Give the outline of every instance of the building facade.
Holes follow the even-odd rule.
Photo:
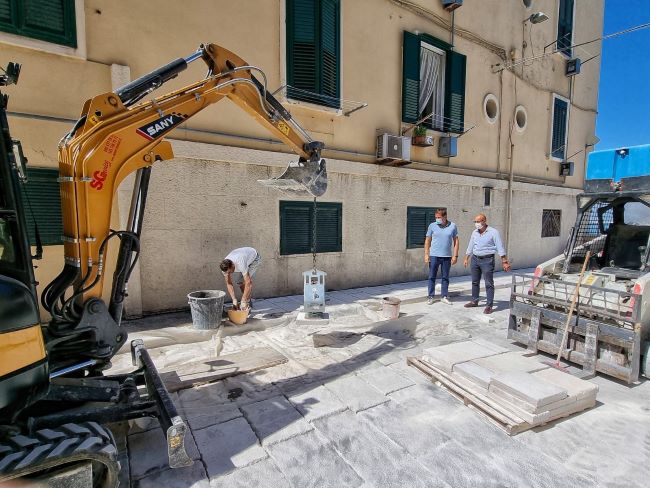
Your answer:
[[[187,56],[202,43],[218,43],[265,71],[269,87],[313,138],[324,142],[330,182],[328,192],[319,200],[316,215],[317,266],[327,272],[328,287],[334,289],[420,279],[426,276],[422,244],[434,208],[444,207],[459,227],[462,252],[473,228],[473,216],[480,211],[502,232],[514,267],[529,267],[561,252],[575,216],[575,196],[583,185],[586,156],[593,144],[598,95],[600,42],[589,42],[602,36],[603,0],[467,0],[460,2],[434,0],[210,0],[144,2],[85,0],[31,1],[7,0],[0,5],[0,44],[4,63],[15,60],[23,65],[19,86],[8,89],[13,136],[21,140],[33,172],[28,186],[39,224],[49,244],[36,272],[42,289],[59,271],[64,258],[57,230],[57,207],[45,198],[56,184],[57,142],[71,127],[87,99],[114,89],[178,57]],[[277,176],[293,157],[288,149],[233,104],[225,100],[190,119],[169,135],[176,158],[154,164],[139,261],[128,288],[127,314],[135,315],[184,307],[188,291],[224,287],[217,263],[234,247],[252,246],[258,249],[264,262],[255,283],[257,297],[301,292],[303,271],[311,267],[313,201],[291,198],[257,184],[257,180]],[[113,228],[126,226],[132,181],[127,179],[118,190],[112,216]],[[206,70],[197,63],[158,91],[159,95],[203,78]],[[443,8],[450,3],[463,3],[452,12]],[[378,154],[378,139],[390,154]],[[460,264],[451,268],[454,274],[466,273]],[[579,74],[570,75],[580,58]]]

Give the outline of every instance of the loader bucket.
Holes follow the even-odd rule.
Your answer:
[[[318,197],[324,194],[327,188],[327,180],[326,163],[323,158],[319,161],[291,162],[282,175],[278,177],[265,180],[258,180],[259,183],[265,186],[277,189],[292,196],[309,196]]]

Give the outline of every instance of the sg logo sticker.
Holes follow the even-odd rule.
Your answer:
[[[285,123],[281,121],[279,121],[277,125],[277,128],[287,137],[290,131],[290,130],[289,126]]]

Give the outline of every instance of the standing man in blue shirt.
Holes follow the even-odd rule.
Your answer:
[[[469,266],[471,257],[472,300],[464,305],[467,307],[478,307],[481,275],[484,277],[487,297],[487,302],[483,313],[488,314],[493,312],[494,289],[493,275],[495,267],[494,253],[498,253],[502,261],[503,268],[507,273],[510,269],[505,249],[501,240],[499,232],[494,227],[488,227],[485,214],[478,214],[474,220],[476,229],[472,232],[464,260],[464,267]]]
[[[451,305],[448,296],[449,277],[451,265],[456,264],[459,250],[459,243],[457,227],[454,223],[447,220],[447,213],[446,209],[437,209],[435,215],[435,222],[430,224],[426,233],[425,246],[425,263],[429,263],[428,304],[434,304],[435,288],[435,284],[439,267],[441,269],[441,301],[446,304]]]

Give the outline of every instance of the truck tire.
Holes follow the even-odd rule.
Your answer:
[[[77,424],[68,423],[54,429],[42,429],[29,436],[19,434],[0,440],[0,483],[9,480],[22,478],[27,481],[37,478],[47,478],[47,474],[65,465],[91,461],[93,469],[93,488],[113,488],[117,486],[120,467],[117,458],[117,449],[112,434],[105,428],[94,422],[86,422]]]

